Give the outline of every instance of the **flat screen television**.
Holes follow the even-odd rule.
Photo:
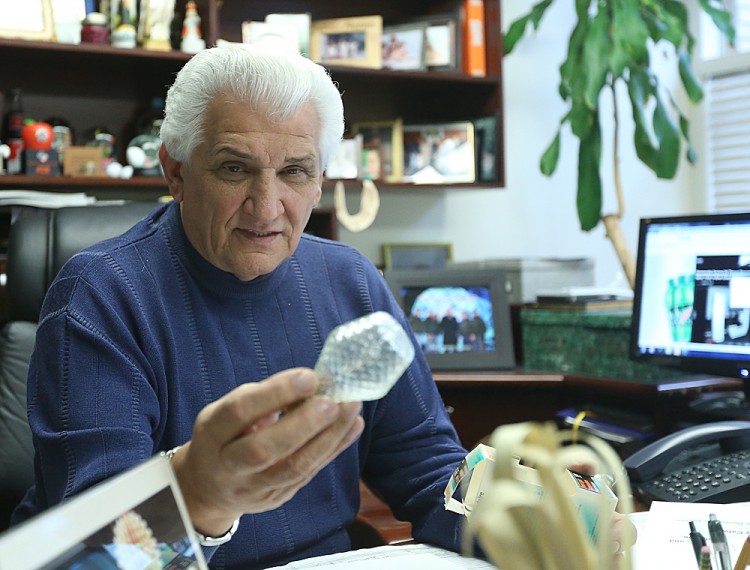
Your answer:
[[[506,293],[506,279],[504,271],[493,268],[467,269],[446,267],[441,269],[395,270],[386,271],[384,275],[390,288],[406,315],[433,371],[450,370],[495,370],[513,368],[515,364],[510,311]]]
[[[630,356],[635,360],[682,369],[689,372],[744,379],[750,378],[750,213],[696,215],[641,219],[640,224],[634,296]],[[744,383],[745,399],[743,406],[750,402],[750,381]]]

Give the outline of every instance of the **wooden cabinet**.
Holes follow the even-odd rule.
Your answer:
[[[68,119],[76,136],[93,127],[106,126],[116,137],[119,160],[124,161],[124,148],[133,135],[133,122],[155,96],[164,96],[175,74],[190,56],[177,51],[165,52],[86,45],[70,45],[47,42],[0,39],[0,89],[5,95],[14,87],[22,88],[25,114],[41,121],[53,116]],[[485,0],[485,41],[487,48],[487,76],[479,78],[451,72],[411,72],[331,66],[330,71],[343,93],[347,123],[401,118],[408,123],[441,123],[495,115],[499,117],[497,132],[499,173],[496,180],[484,183],[491,186],[503,185],[500,0]],[[219,38],[238,42],[241,38],[241,21],[262,20],[268,12],[309,12],[314,20],[376,14],[382,15],[385,24],[455,9],[457,2],[432,0],[359,0],[355,2],[338,0],[198,0],[197,5],[201,16],[203,36],[211,46]],[[99,197],[152,198],[164,193],[165,188],[160,179],[136,178],[131,180],[56,178],[23,176],[0,176],[0,188],[30,188],[63,192],[83,190]]]

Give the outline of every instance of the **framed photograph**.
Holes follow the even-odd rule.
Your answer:
[[[312,21],[311,26],[310,53],[311,59],[324,65],[336,65],[371,68],[381,68],[381,55],[382,15],[365,16]]]
[[[452,245],[448,243],[394,243],[392,244],[382,244],[382,250],[383,266],[385,270],[400,269],[437,269],[445,267],[452,258]]]
[[[325,173],[326,178],[331,179],[355,179],[360,178],[361,172],[362,138],[359,134],[351,138],[346,138],[341,140],[338,145],[335,153],[326,168]]]
[[[425,17],[407,20],[408,23],[415,23],[423,25],[425,29],[425,64],[427,69],[431,71],[438,71],[461,72],[461,19],[460,12],[430,15]]]
[[[497,115],[477,118],[473,121],[475,136],[476,168],[477,181],[482,182],[497,182],[499,177],[498,168],[498,141],[499,119]]]
[[[403,156],[403,141],[402,122],[399,118],[393,121],[367,122],[353,123],[352,128],[353,134],[362,136],[363,151],[362,156],[362,168],[364,176],[393,183],[400,182],[402,178]]]
[[[52,13],[51,0],[24,0],[20,3],[16,0],[0,0],[0,37],[4,38],[51,41],[54,37],[54,24]]]
[[[474,183],[476,179],[476,160],[474,148],[474,127],[470,121],[443,124],[425,125],[403,125],[403,176],[401,180],[420,184]]]
[[[384,276],[392,292],[404,311],[432,370],[496,370],[513,368],[515,364],[510,310],[506,294],[506,278],[503,271],[495,268],[467,269],[444,268],[421,270],[385,270]]]
[[[402,70],[426,70],[425,53],[425,45],[427,24],[423,23],[413,23],[394,26],[383,27],[382,40],[382,65],[383,69]]]

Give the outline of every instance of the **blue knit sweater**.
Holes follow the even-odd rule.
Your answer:
[[[245,283],[209,264],[190,244],[184,233],[176,203],[161,207],[122,236],[102,242],[75,256],[62,270],[48,291],[40,320],[28,385],[29,416],[36,448],[36,484],[14,515],[16,523],[154,455],[189,440],[198,411],[243,383],[259,381],[289,367],[313,367],[328,333],[337,325],[375,310],[387,310],[409,330],[403,315],[375,267],[356,250],[341,244],[304,235],[294,255],[270,274]],[[365,433],[282,507],[262,514],[244,515],[235,538],[210,555],[213,568],[263,568],[302,558],[350,549],[346,528],[359,510],[359,477],[384,496],[398,517],[412,522],[415,539],[453,549],[458,548],[460,517],[443,509],[442,492],[452,470],[464,455],[420,350],[416,359],[385,399],[364,404]]]

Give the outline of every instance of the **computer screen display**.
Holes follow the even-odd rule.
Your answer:
[[[631,337],[631,355],[634,359],[700,373],[747,379],[750,368],[750,213],[736,214],[714,214],[642,219],[640,225]]]

